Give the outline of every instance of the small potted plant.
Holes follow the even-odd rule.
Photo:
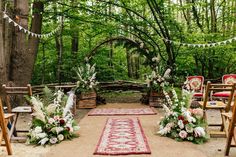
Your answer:
[[[95,108],[96,106],[96,90],[98,83],[96,80],[95,64],[91,66],[90,64],[86,64],[84,68],[84,66],[77,67],[76,69],[77,81],[76,85],[75,92],[76,93],[78,102],[77,105],[78,108]]]

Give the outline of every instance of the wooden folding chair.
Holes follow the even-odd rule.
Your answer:
[[[208,82],[206,87],[205,90],[203,101],[201,101],[198,103],[202,106],[204,113],[204,118],[206,121],[207,123],[207,116],[206,111],[209,110],[219,110],[221,114],[222,113],[229,112],[231,105],[231,103],[233,96],[235,88],[235,84],[213,84],[209,82]],[[222,102],[224,101],[218,101],[220,100],[214,101],[210,100],[211,94],[215,92],[219,92],[220,91],[226,91],[230,93],[230,95],[227,100],[227,103]],[[223,131],[225,127],[223,121],[223,117],[220,113],[222,120],[221,124],[208,124],[207,128],[206,128],[208,132],[208,126],[221,126],[220,131],[211,131],[210,133],[211,137],[213,135],[224,135],[225,137],[225,132]]]
[[[8,154],[8,155],[12,155],[12,149],[10,141],[11,133],[11,131],[8,135],[8,129],[7,125],[9,124],[11,120],[9,119],[14,118],[15,114],[4,114],[3,109],[2,102],[0,98],[0,129],[1,127],[0,136],[0,144],[1,146],[5,146],[7,150]],[[13,130],[14,126],[11,126],[11,130]],[[3,141],[4,139],[5,143],[3,145]]]
[[[230,148],[232,147],[236,147],[236,127],[235,129],[236,123],[236,99],[234,99],[234,103],[233,110],[231,114],[227,114],[223,113],[222,114],[225,120],[229,122],[229,126],[228,124],[226,128],[225,126],[225,128],[227,132],[226,148],[225,149],[225,156],[228,156],[229,154]]]
[[[193,96],[193,98],[200,99],[204,98],[203,97],[203,89],[204,77],[202,76],[189,76],[186,78],[185,87],[188,89],[186,90],[194,91]]]
[[[19,114],[24,113],[32,114],[32,107],[28,101],[23,97],[28,96],[32,96],[32,89],[30,84],[26,85],[28,86],[20,87],[11,87],[5,85],[5,83],[2,87],[5,95],[5,97],[8,113],[15,113],[16,115],[16,116],[15,120],[12,120],[13,124],[15,127],[14,132],[14,136],[10,139],[15,140],[26,140],[26,137],[21,137],[16,134],[19,132],[27,132],[30,130],[18,130],[16,127],[17,122],[19,117]],[[15,102],[22,102],[23,100],[24,104],[18,104]],[[17,100],[13,98],[18,98]]]

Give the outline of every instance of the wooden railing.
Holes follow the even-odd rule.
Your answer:
[[[117,91],[121,90],[122,91],[138,91],[142,92],[145,91],[146,85],[144,83],[140,83],[131,81],[127,81],[119,80],[120,81],[106,82],[100,82],[99,85],[99,89],[109,91],[113,91],[111,90]],[[76,87],[76,84],[74,83],[64,83],[62,84],[55,83],[51,84],[39,85],[32,86],[33,92],[34,93],[41,93],[43,88],[46,86],[51,89],[61,88],[67,91],[69,91],[71,89]]]

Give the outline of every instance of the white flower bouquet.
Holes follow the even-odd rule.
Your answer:
[[[167,101],[167,105],[163,104],[163,107],[165,111],[165,117],[159,122],[160,129],[158,132],[159,135],[170,137],[177,140],[178,141],[186,141],[184,140],[190,141],[198,144],[203,143],[208,140],[208,136],[206,133],[205,128],[206,124],[203,118],[203,110],[199,108],[194,109],[190,109],[189,106],[191,96],[188,96],[188,94],[183,95],[182,100],[179,100],[177,95],[174,89],[172,89],[172,95],[173,93],[172,101],[170,98],[167,92],[164,91],[165,96]]]
[[[71,139],[76,136],[75,131],[76,131],[80,128],[79,127],[76,123],[70,110],[72,108],[73,104],[73,100],[74,94],[72,93],[71,92],[68,98],[64,93],[59,90],[53,94],[47,87],[45,87],[44,92],[43,98],[41,100],[39,97],[35,97],[35,96],[30,97],[30,102],[32,103],[33,107],[33,118],[32,122],[28,136],[27,143],[29,144],[44,145],[48,144],[52,145],[60,142],[67,139]]]
[[[171,71],[171,69],[167,69],[162,77],[161,74],[160,76],[158,69],[158,67],[156,67],[152,72],[150,76],[149,74],[146,78],[146,81],[147,87],[149,90],[150,91],[162,92],[162,89],[169,86],[169,82],[165,81],[167,80],[171,77],[169,76]]]
[[[86,64],[86,66],[85,67],[81,66],[82,67],[77,67],[75,71],[76,71],[77,77],[76,77],[78,81],[77,80],[76,90],[75,88],[76,92],[76,93],[80,93],[94,90],[97,87],[98,83],[96,80],[95,64],[91,66],[90,64]]]

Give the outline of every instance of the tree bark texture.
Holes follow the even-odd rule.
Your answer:
[[[11,60],[10,59],[11,64],[10,65],[9,80],[14,82],[15,85],[20,86],[26,85],[30,80],[28,74],[29,76],[27,69],[29,69],[30,68],[28,64],[30,58],[26,57],[27,55],[28,57],[28,52],[27,35],[15,27],[15,35],[13,39],[12,51]],[[28,29],[28,13],[29,11],[28,0],[15,0],[15,21],[25,28]]]
[[[39,38],[34,38],[36,37],[29,36],[28,53],[29,54],[25,56],[27,59],[28,60],[27,65],[25,71],[27,71],[28,72],[26,76],[28,80],[26,80],[26,82],[30,82],[30,80],[31,80],[34,68],[34,63],[35,63],[38,50],[39,44]],[[42,25],[42,13],[44,9],[44,5],[43,2],[39,1],[35,1],[33,4],[33,17],[31,25],[31,31],[35,33],[40,34],[41,33]]]
[[[4,36],[3,32],[4,28],[3,19],[3,15],[1,11],[0,16],[0,84],[1,84],[7,81],[7,72],[5,58],[4,43]],[[2,11],[3,6],[2,8],[3,4],[3,1],[0,1],[0,8]],[[0,94],[1,92],[1,86],[0,88]]]
[[[17,86],[24,86],[29,83],[30,83],[32,76],[33,71],[39,43],[39,39],[34,37],[28,36],[23,31],[18,29],[18,27],[14,27],[13,23],[9,23],[2,18],[2,12],[0,18],[0,76],[1,74],[0,81],[0,85],[7,83],[11,81]],[[10,7],[7,7],[6,6],[8,16],[10,16],[17,23],[24,28],[28,30],[28,22],[29,4],[28,0],[14,0],[10,5],[14,6],[14,11],[11,11]],[[41,32],[42,21],[43,3],[38,1],[33,3],[33,11],[31,29],[32,32],[40,34]],[[2,11],[3,3],[6,1],[0,1]],[[9,6],[9,1],[7,5]]]

